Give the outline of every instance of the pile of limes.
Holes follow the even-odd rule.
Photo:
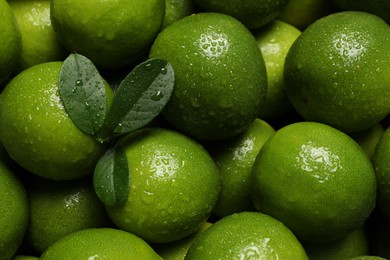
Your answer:
[[[386,1],[310,0],[126,0],[87,1],[69,0],[0,0],[0,260],[35,259],[304,259],[390,259],[390,36],[390,6]]]

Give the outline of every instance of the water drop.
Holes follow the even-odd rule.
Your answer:
[[[167,73],[167,69],[166,68],[162,68],[161,70],[161,74],[166,75]]]
[[[152,100],[155,101],[160,101],[163,97],[164,96],[161,91],[159,91],[152,96],[151,97]]]
[[[150,63],[149,63],[145,65],[145,69],[149,71],[153,68],[152,67]]]
[[[81,79],[77,79],[79,80],[76,80],[75,85],[78,86],[83,86],[83,81]]]

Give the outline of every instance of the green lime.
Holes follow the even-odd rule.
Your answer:
[[[372,159],[375,153],[375,150],[377,145],[385,130],[381,123],[377,123],[377,124],[370,128],[356,133],[351,133],[350,135],[364,150],[367,154],[370,159]]]
[[[61,238],[68,234],[81,230],[90,228],[107,227],[110,223],[107,214],[103,205],[98,198],[93,188],[90,178],[78,180],[64,181],[54,181],[37,178],[33,183],[28,185],[28,193],[30,208],[30,219],[26,234],[29,242],[37,252],[42,253],[51,245]]]
[[[390,169],[389,165],[390,161],[389,162],[390,154],[390,128],[388,127],[383,134],[377,145],[373,158],[373,164],[375,171],[377,180],[378,192],[377,204],[380,209],[384,212],[387,217],[390,217],[390,205],[389,207],[390,199]]]
[[[135,234],[148,242],[157,243],[165,243],[178,240],[194,233],[203,225],[211,214],[219,196],[221,183],[216,164],[206,150],[199,144],[181,133],[161,128],[147,128],[131,133],[120,140],[118,145],[123,148],[127,156],[130,178],[130,189],[127,200],[123,206],[107,206],[107,211],[111,219],[117,227]]]
[[[337,6],[344,10],[350,10],[361,11],[369,13],[371,13],[380,17],[385,20],[385,21],[390,22],[390,2],[386,0],[367,1],[365,0],[332,0]]]
[[[196,7],[193,1],[194,0],[165,0],[165,14],[161,29],[163,29],[168,26],[174,22],[192,14],[196,12]]]
[[[251,180],[250,180],[252,168],[257,155],[266,140],[275,133],[275,129],[266,122],[260,119],[256,119],[244,133],[224,141],[214,142],[210,144],[208,149],[218,167],[222,181],[222,187],[219,199],[213,213],[217,216],[222,217],[235,213],[245,211],[254,211],[255,209],[251,200],[250,195]]]
[[[293,233],[281,222],[267,215],[256,212],[242,212],[230,215],[223,218],[214,223],[211,227],[199,235],[192,244],[186,256],[185,260],[198,259],[290,259],[299,260],[308,258],[301,244]]]
[[[260,112],[259,117],[265,120],[277,119],[292,113],[293,109],[285,93],[283,74],[285,59],[289,49],[293,43],[301,33],[297,28],[279,20],[274,20],[274,21],[258,30],[253,32],[254,35],[262,52],[266,67],[268,84],[267,97],[265,102]]]
[[[24,237],[27,226],[29,215],[29,208],[28,199],[24,187],[22,183],[15,173],[10,170],[4,163],[0,161],[0,228],[1,232],[0,241],[0,253],[1,259],[10,259],[14,255],[21,244]]]
[[[303,243],[304,248],[307,254],[311,260],[343,260],[358,256],[370,254],[369,245],[369,239],[367,233],[363,227],[361,227],[342,238],[335,241],[323,243]]]
[[[63,62],[48,62],[31,67],[25,70],[12,79],[2,92],[0,106],[0,139],[11,158],[27,170],[37,175],[51,179],[60,180],[79,178],[93,172],[96,162],[104,151],[104,145],[98,142],[91,136],[85,134],[78,129],[66,113],[58,93],[58,79]]]
[[[224,0],[193,0],[204,10],[210,12],[216,12],[226,14],[231,16],[239,20],[246,26],[250,29],[254,29],[259,28],[265,25],[275,19],[282,11],[290,0]]]
[[[22,41],[22,50],[17,67],[17,71],[21,71],[34,65],[51,61],[62,61],[65,57],[65,51],[63,47],[59,42],[51,24],[50,15],[50,0],[9,0],[8,2],[16,18],[20,30]]]
[[[0,29],[1,27],[0,36],[0,84],[2,84],[13,72],[19,59],[21,52],[22,47],[21,41],[21,37],[20,33],[15,17],[9,4],[6,0],[0,0]]]
[[[280,129],[264,144],[254,164],[252,174],[252,198],[256,208],[261,212],[268,214],[281,221],[302,241],[311,242],[327,242],[339,239],[363,225],[373,209],[376,201],[376,180],[374,170],[368,157],[364,151],[354,140],[344,133],[334,128],[324,124],[313,122],[300,122],[291,124]]]
[[[326,0],[290,0],[277,18],[278,19],[287,23],[288,23],[302,31],[315,21],[325,16],[338,11],[338,8],[336,8],[332,1]]]
[[[184,18],[167,27],[159,34],[151,48],[150,57],[165,59],[171,63],[175,72],[175,86],[171,99],[162,112],[167,121],[179,130],[197,139],[212,140],[229,138],[244,131],[257,116],[260,110],[261,105],[265,101],[267,81],[265,65],[259,48],[251,32],[237,20],[227,15],[216,13],[198,13]]]
[[[109,228],[94,228],[75,232],[68,235],[59,240],[46,250],[39,259],[42,260],[71,260],[112,259],[118,259],[134,260],[138,259],[149,260],[161,260],[161,257],[143,240],[135,235],[121,230]]]
[[[53,27],[61,43],[70,51],[79,53],[87,57],[94,62],[95,65],[101,68],[113,69],[125,66],[138,60],[145,55],[160,29],[164,18],[165,8],[165,0],[135,0],[131,1],[123,0],[108,0],[104,1],[96,0],[90,1],[68,0],[55,0],[51,2],[51,19]]]
[[[335,13],[322,18],[310,25],[298,38],[291,47],[285,61],[284,78],[286,82],[286,92],[295,109],[308,121],[317,121],[330,125],[347,133],[362,131],[372,127],[384,118],[390,111],[390,87],[390,31],[390,26],[378,16],[357,11]]]
[[[211,225],[212,227],[212,223],[208,222],[205,222],[198,231],[191,235],[182,239],[169,243],[158,244],[153,246],[154,250],[165,260],[184,260],[187,253],[191,245],[196,237],[200,235],[203,231],[207,230]]]

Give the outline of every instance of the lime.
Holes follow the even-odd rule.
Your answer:
[[[50,0],[9,0],[8,2],[16,18],[20,30],[22,41],[22,52],[16,70],[21,71],[34,65],[51,61],[62,61],[65,57],[65,51],[62,45],[61,46],[54,31],[50,19]]]
[[[37,178],[28,188],[28,193],[30,205],[30,219],[26,234],[29,242],[37,252],[42,253],[52,244],[66,235],[77,231],[90,228],[105,227],[110,224],[105,208],[96,195],[91,182],[90,178],[78,180],[64,181],[54,181]]]
[[[165,0],[165,14],[161,29],[163,29],[168,26],[174,22],[192,14],[196,12],[196,7],[192,0]]]
[[[5,0],[0,0],[0,28],[2,28],[0,32],[0,84],[4,82],[12,73],[14,70],[18,60],[21,53],[21,37],[19,29],[14,15],[10,7],[8,2]]]
[[[304,248],[307,254],[311,260],[343,260],[358,256],[366,255],[370,253],[369,246],[369,239],[365,230],[363,227],[361,227],[342,238],[335,241],[323,243],[303,243]]]
[[[250,197],[250,191],[251,183],[250,178],[253,165],[257,155],[266,140],[274,134],[275,130],[266,122],[260,119],[256,119],[244,133],[224,141],[212,142],[208,149],[219,169],[222,181],[222,187],[219,199],[213,213],[217,216],[222,217],[235,213],[245,211],[254,211],[255,209]]]
[[[252,198],[256,208],[261,212],[268,214],[281,221],[302,241],[313,242],[327,242],[339,239],[363,225],[375,206],[376,196],[376,180],[374,170],[368,157],[360,146],[351,137],[336,129],[324,124],[313,122],[298,122],[286,126],[278,130],[263,146],[254,164],[252,174]]]
[[[94,62],[95,65],[101,68],[113,69],[125,66],[136,61],[149,51],[148,50],[160,29],[164,18],[165,8],[165,0],[135,0],[131,1],[123,0],[109,0],[103,1],[97,0],[89,1],[67,0],[55,0],[51,2],[51,19],[53,27],[61,43],[70,51],[82,54]]]
[[[129,134],[122,139],[118,145],[123,148],[127,156],[130,176],[130,189],[127,200],[123,206],[107,206],[107,211],[111,219],[117,227],[135,234],[148,242],[157,243],[165,243],[178,240],[194,233],[203,225],[211,214],[219,196],[221,182],[217,166],[208,153],[201,145],[179,132],[160,128],[145,128]]]
[[[203,231],[207,230],[211,225],[212,227],[212,223],[208,222],[205,222],[198,231],[191,235],[180,240],[169,243],[158,244],[153,246],[154,250],[165,260],[184,260],[187,253],[191,245],[196,237],[200,235]]]
[[[1,232],[0,241],[0,255],[2,259],[9,259],[14,255],[21,244],[26,231],[29,215],[29,208],[27,196],[23,185],[20,180],[4,163],[0,161],[0,228]]]
[[[265,101],[267,80],[265,65],[259,48],[251,32],[237,20],[227,15],[216,13],[198,13],[184,18],[167,27],[159,34],[151,48],[150,57],[165,59],[171,63],[175,72],[175,87],[171,98],[162,113],[166,120],[179,130],[197,139],[212,140],[229,138],[244,131],[257,116],[260,110],[261,104]]]
[[[375,150],[377,145],[385,130],[381,123],[377,123],[377,124],[370,128],[356,133],[351,133],[350,135],[364,150],[367,154],[370,159],[372,159],[375,153]]]
[[[68,235],[59,240],[46,250],[39,259],[42,260],[66,260],[70,259],[74,260],[93,259],[122,259],[133,260],[137,259],[152,260],[162,260],[153,249],[144,241],[138,237],[130,233],[121,230],[109,228],[95,228],[75,232]]]
[[[361,11],[374,14],[380,17],[385,20],[385,21],[390,22],[390,2],[386,0],[382,0],[370,1],[368,2],[364,0],[332,0],[337,6],[344,10],[350,10]]]
[[[298,38],[291,47],[285,61],[284,76],[286,83],[286,92],[295,109],[308,121],[316,121],[328,124],[348,133],[362,131],[374,126],[390,112],[390,105],[388,101],[390,97],[390,39],[390,26],[380,18],[371,14],[355,11],[346,11],[332,14],[318,20],[309,26]]]
[[[390,151],[390,128],[388,127],[383,134],[377,145],[374,155],[373,160],[373,164],[375,171],[377,180],[378,190],[378,194],[377,203],[379,208],[384,212],[387,217],[390,217],[390,209],[389,205],[390,199],[390,169],[389,165]]]
[[[194,0],[203,10],[210,12],[216,12],[226,14],[236,18],[242,22],[246,26],[250,29],[254,29],[259,28],[272,21],[280,14],[290,0],[222,0]]]
[[[311,24],[317,20],[325,16],[340,10],[332,3],[334,2],[327,0],[290,0],[277,18],[278,19],[292,25],[300,30],[304,30]]]
[[[285,90],[283,76],[283,72],[286,55],[289,49],[293,43],[301,33],[297,28],[279,20],[274,20],[274,21],[258,30],[254,31],[253,33],[262,52],[266,67],[267,73],[268,88],[266,100],[260,112],[259,117],[266,120],[276,119],[289,114],[294,110],[288,99]]]
[[[281,222],[267,215],[256,212],[242,212],[227,216],[214,223],[211,227],[202,233],[195,239],[188,252],[185,259],[191,260],[192,259],[290,259],[299,260],[308,258],[302,246],[293,233]]]
[[[98,142],[91,136],[85,134],[76,127],[66,113],[58,93],[58,79],[63,62],[50,62],[36,65],[25,70],[12,79],[2,92],[0,106],[0,139],[11,158],[27,170],[37,175],[51,179],[60,180],[78,178],[92,173],[96,162],[104,151],[104,145]]]

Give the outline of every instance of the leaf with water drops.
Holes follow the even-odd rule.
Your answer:
[[[123,205],[127,199],[130,187],[130,177],[128,163],[126,154],[124,150],[119,146],[115,146],[107,150],[105,154],[100,158],[95,168],[93,179],[93,183],[95,191],[98,197],[105,205],[110,206],[116,206]]]
[[[173,69],[170,63],[164,60],[158,59],[149,59],[135,67],[124,79],[119,86],[115,94],[107,120],[108,126],[114,133],[121,134],[133,131],[144,126],[153,120],[162,110],[169,100],[173,90],[175,78]]]
[[[59,86],[59,93],[67,113],[70,117],[75,125],[82,131],[88,134],[93,135],[99,131],[104,122],[106,114],[106,95],[105,84],[103,79],[94,65],[88,58],[76,53],[72,53],[66,58],[60,71]]]

